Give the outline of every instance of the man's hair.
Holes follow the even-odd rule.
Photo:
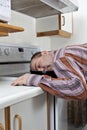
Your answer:
[[[31,58],[31,62],[34,58],[40,57],[41,56],[41,52],[37,52],[34,54],[33,55]]]

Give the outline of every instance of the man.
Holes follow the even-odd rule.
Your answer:
[[[59,97],[71,99],[85,99],[87,96],[87,83],[86,85],[87,79],[87,44],[80,44],[82,45],[77,45],[67,46],[57,51],[43,51],[40,53],[38,53],[32,57],[30,67],[32,71],[41,71],[45,74],[42,75],[32,74],[25,74],[13,82],[12,85],[16,86],[17,85],[25,85],[29,86],[30,85],[39,86],[44,90],[54,95],[56,95]],[[47,71],[52,71],[56,74],[56,78],[50,77],[52,76],[45,75],[46,70]]]

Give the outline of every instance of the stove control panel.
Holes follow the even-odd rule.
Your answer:
[[[32,55],[36,52],[40,50],[39,48],[35,46],[36,47],[26,46],[8,46],[0,45],[0,63],[3,62],[19,62],[28,61],[28,63],[31,59]]]

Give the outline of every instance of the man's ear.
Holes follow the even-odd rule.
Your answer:
[[[44,55],[48,55],[50,53],[47,51],[42,51],[41,54]]]

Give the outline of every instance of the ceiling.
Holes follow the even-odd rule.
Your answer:
[[[59,12],[51,7],[45,4],[39,0],[11,0],[11,9],[16,11],[19,12],[20,12],[33,17],[36,18],[48,16],[56,14],[60,13]]]

